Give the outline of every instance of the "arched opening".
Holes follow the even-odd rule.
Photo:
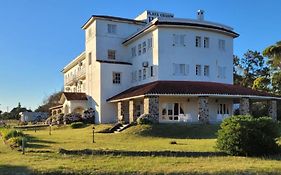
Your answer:
[[[78,113],[82,115],[84,111],[84,108],[80,107],[76,107],[78,108],[75,108],[73,112],[76,113]]]

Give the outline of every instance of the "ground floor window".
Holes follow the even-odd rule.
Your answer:
[[[229,114],[229,105],[227,104],[218,104],[217,109],[217,114]]]
[[[179,103],[163,103],[162,108],[162,119],[165,120],[171,120],[171,121],[175,120],[179,120],[179,114],[184,114],[184,111],[181,104]]]

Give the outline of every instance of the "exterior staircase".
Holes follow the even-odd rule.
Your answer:
[[[119,133],[131,126],[131,124],[128,124],[118,123],[114,125],[110,130],[110,132],[115,133]]]

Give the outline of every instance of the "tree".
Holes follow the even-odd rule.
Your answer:
[[[11,112],[7,114],[8,119],[19,119],[20,117],[19,113],[24,112],[31,112],[33,111],[26,109],[24,106],[23,108],[19,102],[18,105],[18,106],[14,108],[10,111]]]
[[[277,41],[275,45],[272,45],[268,47],[263,51],[263,55],[268,57],[268,62],[270,66],[271,70],[271,74],[272,74],[271,78],[272,92],[276,94],[281,95],[281,41]]]
[[[256,90],[265,91],[269,91],[270,79],[268,78],[263,77],[259,77],[254,80],[252,89]]]
[[[37,112],[49,112],[49,108],[56,106],[60,104],[59,101],[61,97],[62,93],[62,91],[58,91],[60,92],[55,92],[43,100],[43,105],[41,105],[34,111]]]
[[[234,71],[233,69],[234,77],[234,83],[245,87],[252,88],[254,84],[254,81],[258,78],[263,77],[263,81],[261,82],[265,82],[269,81],[269,76],[270,76],[269,72],[269,68],[264,58],[260,53],[260,52],[249,50],[242,56],[244,57],[240,58],[236,56],[234,56]]]
[[[272,79],[271,82],[272,80],[272,85],[273,93],[280,95],[281,95],[281,71],[277,72],[276,72],[272,75]]]
[[[277,41],[275,45],[272,45],[268,47],[263,51],[263,55],[269,58],[269,61],[268,61],[272,68],[279,69],[280,71],[281,67],[281,41]]]

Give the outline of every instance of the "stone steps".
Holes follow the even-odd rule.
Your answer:
[[[114,132],[115,133],[119,133],[131,126],[130,124],[123,124],[121,125],[117,128],[116,129]]]

